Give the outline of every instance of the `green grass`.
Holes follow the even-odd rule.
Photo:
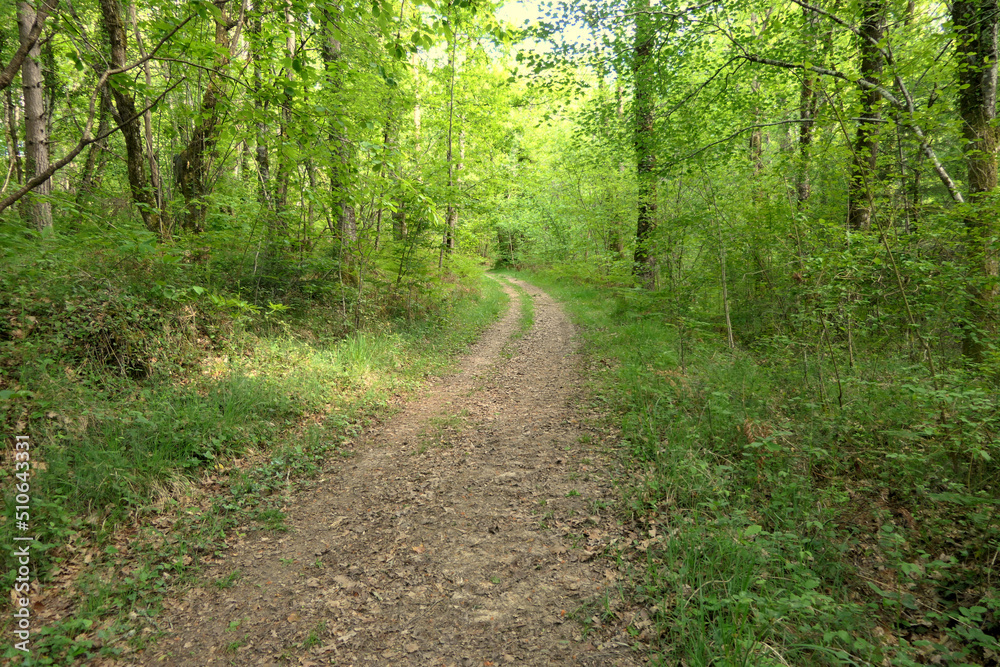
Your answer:
[[[649,611],[654,627],[633,629],[653,643],[655,664],[705,665],[913,665],[930,656],[947,665],[977,664],[995,654],[1000,608],[993,559],[1000,546],[993,477],[985,460],[974,460],[976,448],[995,451],[984,439],[994,430],[995,397],[971,378],[942,377],[936,393],[906,359],[889,360],[857,349],[855,370],[833,357],[813,363],[805,380],[798,348],[729,349],[711,325],[678,327],[660,296],[537,274],[523,276],[563,301],[584,334],[597,403],[620,427],[619,451],[628,474],[621,484],[620,510],[640,536],[616,554],[632,581],[630,596]],[[947,424],[940,423],[940,402],[950,406]]]
[[[504,282],[512,287],[518,292],[519,302],[519,312],[518,331],[511,337],[515,340],[525,335],[534,326],[534,302],[529,292],[522,286],[504,280]],[[502,279],[510,272],[493,272],[493,275],[498,276]]]
[[[352,455],[354,437],[374,415],[387,409],[389,398],[419,387],[425,378],[447,371],[455,355],[506,309],[507,298],[498,284],[473,273],[425,292],[408,292],[409,310],[403,317],[388,294],[382,303],[370,295],[364,329],[346,333],[339,318],[339,302],[303,301],[293,308],[253,308],[239,297],[158,284],[189,280],[176,263],[160,265],[160,259],[91,255],[68,244],[48,252],[36,248],[0,280],[0,308],[20,328],[0,331],[0,390],[0,418],[8,431],[30,434],[35,460],[45,464],[32,475],[32,566],[43,588],[84,553],[97,553],[77,580],[76,618],[51,625],[34,637],[32,664],[60,664],[110,653],[103,646],[131,633],[137,623],[155,615],[169,587],[188,585],[198,578],[203,557],[214,553],[228,530],[283,529],[282,498],[317,475],[328,462]],[[0,540],[9,545],[14,534],[12,485],[3,479],[6,522],[0,523]],[[0,563],[0,584],[9,589],[16,569],[6,549]],[[132,525],[137,530],[124,548],[115,530]],[[214,493],[202,494],[197,480],[213,482]],[[11,647],[2,654],[5,659],[21,657]]]

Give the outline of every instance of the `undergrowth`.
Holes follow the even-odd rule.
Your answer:
[[[633,598],[645,607],[654,629],[635,624],[633,632],[653,645],[657,665],[1000,665],[1000,597],[996,580],[1000,537],[997,497],[1000,416],[996,386],[971,372],[953,368],[933,379],[907,356],[889,357],[884,350],[854,350],[853,367],[828,347],[819,359],[779,336],[760,340],[754,348],[728,349],[717,324],[672,318],[670,298],[664,294],[589,282],[553,271],[530,274],[531,280],[563,300],[582,328],[595,379],[595,399],[620,422],[621,452],[631,476],[622,481],[624,511],[638,537],[617,554],[630,574]]]
[[[372,272],[363,291],[340,278],[328,282],[292,275],[284,286],[240,273],[240,257],[221,252],[208,264],[189,261],[189,251],[182,246],[160,246],[136,237],[35,241],[18,246],[16,233],[3,252],[0,280],[0,417],[8,447],[5,460],[13,461],[13,435],[29,435],[32,449],[30,516],[33,628],[31,655],[18,664],[74,664],[116,652],[126,638],[136,650],[155,637],[153,619],[167,590],[197,578],[201,561],[216,551],[227,531],[284,530],[281,499],[299,484],[307,484],[331,459],[352,456],[354,435],[372,418],[387,411],[389,398],[413,389],[448,365],[453,354],[498,317],[507,296],[477,267],[456,262],[454,271],[418,290]],[[0,543],[14,544],[14,465],[2,466],[4,507]],[[11,590],[17,569],[10,549],[5,549],[0,574],[4,590]],[[10,638],[10,615],[5,612],[0,631]],[[25,658],[11,646],[3,659]],[[68,601],[69,607],[53,605],[57,597]]]

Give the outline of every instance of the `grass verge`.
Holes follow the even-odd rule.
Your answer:
[[[360,329],[347,334],[330,327],[339,304],[257,308],[235,296],[194,286],[172,287],[149,277],[159,266],[156,260],[122,268],[122,259],[112,256],[103,268],[100,260],[88,256],[85,273],[73,261],[40,255],[6,275],[0,302],[5,317],[0,332],[0,418],[8,432],[29,435],[32,443],[30,530],[32,534],[30,588],[32,619],[31,652],[28,656],[8,644],[0,657],[18,665],[81,664],[119,653],[124,642],[137,650],[156,637],[154,620],[164,596],[198,577],[202,560],[215,554],[227,531],[283,530],[282,500],[299,484],[308,484],[329,460],[352,455],[354,436],[368,421],[386,413],[392,400],[449,368],[456,354],[502,313],[508,300],[500,287],[474,271],[436,286],[434,295],[406,293],[406,319],[375,301],[361,303],[373,314]],[[16,535],[14,465],[3,466],[4,509],[0,541],[9,546]],[[5,548],[0,575],[5,591],[16,583],[17,559]],[[11,638],[13,629],[6,599],[0,633]],[[54,268],[61,274],[31,280]]]
[[[668,665],[996,665],[1000,656],[996,565],[1000,539],[994,476],[975,456],[979,447],[991,458],[996,446],[984,444],[995,431],[995,399],[982,384],[956,373],[938,378],[938,390],[933,393],[908,361],[859,355],[850,375],[833,357],[802,368],[797,349],[784,350],[779,340],[753,351],[726,348],[713,328],[675,327],[660,296],[640,291],[589,285],[542,273],[523,276],[562,300],[583,331],[595,385],[595,400],[619,423],[621,453],[630,477],[622,480],[622,507],[638,538],[616,553],[630,577],[631,595],[647,612],[632,624],[632,632],[654,646],[653,662]]]
[[[518,292],[520,316],[519,317],[518,330],[512,337],[512,341],[522,337],[531,329],[534,324],[534,302],[532,296],[525,288],[520,285],[509,282],[505,279],[511,274],[508,272],[495,272],[491,274],[497,276]]]

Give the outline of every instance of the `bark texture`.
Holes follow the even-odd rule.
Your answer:
[[[879,108],[882,97],[877,90],[867,88],[862,91],[861,98],[862,109],[855,139],[853,164],[849,181],[848,204],[848,227],[854,230],[868,230],[871,226],[873,203],[873,191],[878,155],[878,136],[881,117]],[[878,85],[884,68],[884,58],[876,43],[884,36],[886,7],[883,0],[863,0],[859,41],[861,77],[870,82]]]
[[[646,287],[653,288],[655,280],[655,259],[649,248],[651,237],[655,227],[655,217],[657,209],[657,193],[655,141],[654,129],[655,121],[655,101],[653,87],[652,57],[655,36],[650,15],[650,0],[636,0],[636,27],[633,68],[635,90],[634,97],[634,143],[636,156],[638,189],[638,208],[633,273]]]
[[[214,4],[220,12],[220,18],[215,21],[215,41],[218,56],[203,97],[201,109],[201,120],[195,130],[189,143],[175,161],[175,174],[176,184],[186,203],[183,226],[186,231],[196,233],[204,231],[207,204],[206,197],[212,192],[209,174],[217,138],[219,122],[218,104],[222,93],[219,71],[227,65],[231,56],[230,30],[235,26],[226,13],[227,0],[216,0]]]
[[[137,112],[134,99],[128,92],[124,77],[118,86],[110,86],[114,100],[113,112],[116,123],[120,126],[127,153],[127,171],[131,195],[147,229],[155,233],[162,239],[169,237],[170,229],[164,214],[157,204],[158,199],[146,171],[147,159],[143,145],[141,115]],[[112,68],[124,68],[127,58],[127,39],[121,8],[116,0],[100,0],[101,10],[110,45],[110,64]]]
[[[18,7],[19,32],[22,48],[31,43],[22,65],[22,77],[25,129],[25,162],[26,178],[31,178],[45,171],[49,166],[48,138],[42,74],[40,65],[41,51],[37,40],[30,42],[32,28],[36,23],[36,12],[28,2],[19,2]],[[52,180],[46,180],[36,187],[26,202],[26,211],[32,224],[40,231],[51,228],[53,223],[51,205],[47,198],[51,194]]]
[[[956,29],[956,52],[958,63],[958,106],[963,121],[964,147],[967,170],[969,205],[964,221],[967,232],[967,256],[972,279],[969,286],[968,325],[963,340],[963,354],[975,361],[981,360],[988,341],[994,340],[997,332],[998,276],[998,254],[994,238],[997,229],[996,214],[989,202],[989,195],[995,190],[998,180],[997,160],[998,132],[996,121],[998,66],[998,0],[956,1],[953,5],[953,18]]]
[[[10,60],[0,73],[0,90],[6,89],[13,81],[18,70],[22,68],[25,59],[29,57],[30,50],[38,48],[38,41],[43,31],[45,22],[50,13],[54,11],[58,4],[58,0],[43,0],[37,10],[32,10],[32,18],[26,27],[19,19],[19,46]],[[37,52],[35,59],[37,63]],[[19,4],[19,12],[21,8]]]
[[[796,177],[796,197],[799,204],[805,203],[811,196],[811,180],[810,175],[811,153],[815,120],[818,109],[818,98],[816,88],[818,76],[814,72],[803,71],[800,89],[800,106],[799,113],[801,122],[799,126],[799,165]],[[807,40],[811,42],[819,22],[819,16],[813,11],[803,7],[803,14],[806,25],[809,29],[807,33]]]

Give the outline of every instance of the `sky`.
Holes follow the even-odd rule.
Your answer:
[[[503,21],[507,21],[520,28],[526,20],[536,20],[540,15],[537,0],[510,0],[503,5],[496,13],[497,18]]]

